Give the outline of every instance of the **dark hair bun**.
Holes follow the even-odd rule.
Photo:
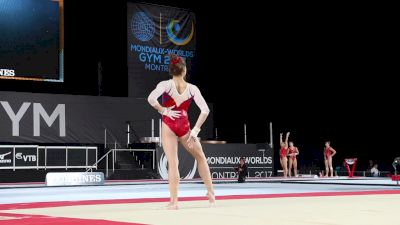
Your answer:
[[[178,55],[172,54],[168,57],[170,57],[169,72],[171,75],[176,76],[182,75],[183,72],[185,67],[186,67],[186,63],[184,59]]]

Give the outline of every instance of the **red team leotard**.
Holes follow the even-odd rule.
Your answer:
[[[289,147],[289,151],[288,149],[289,153],[289,154],[293,154],[297,153],[296,150],[298,148],[294,147],[293,148],[293,149]],[[293,156],[290,156],[293,160],[296,159],[296,155],[291,155]]]
[[[148,98],[149,103],[153,106],[159,103],[157,99],[162,95],[162,107],[169,107],[176,106],[171,110],[176,110],[182,112],[179,118],[172,119],[167,116],[162,116],[163,122],[174,132],[176,136],[181,137],[188,133],[190,129],[190,123],[188,117],[188,110],[193,99],[196,104],[200,109],[202,113],[208,114],[210,110],[207,105],[198,88],[194,85],[187,83],[187,86],[184,92],[180,94],[177,89],[174,81],[172,79],[160,82],[157,86],[155,90],[152,91]]]
[[[327,147],[329,148],[325,148],[324,153],[325,158],[328,159],[330,157],[331,157],[332,154],[331,147]]]
[[[280,152],[280,157],[283,158],[287,157],[287,148],[281,147]]]

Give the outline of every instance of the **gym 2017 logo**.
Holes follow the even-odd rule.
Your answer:
[[[137,12],[132,18],[131,28],[134,35],[137,39],[143,42],[146,42],[150,40],[154,37],[155,29],[155,25],[153,21],[143,12]]]
[[[179,25],[179,20],[173,20],[175,19],[171,20],[170,21],[167,26],[166,29],[169,40],[175,44],[180,46],[188,44],[192,39],[194,34],[194,25],[192,21],[191,23],[191,28],[189,34],[182,38],[177,37],[182,29],[180,23]]]
[[[176,45],[181,46],[186,45],[193,39],[194,33],[194,23],[195,22],[191,21],[189,27],[185,29],[179,22],[181,20],[174,19],[170,19],[165,27],[161,26],[162,20],[162,15],[161,13],[159,18],[160,24],[160,44],[162,43],[162,39],[161,35],[162,33],[161,29],[165,28],[167,36],[170,41]],[[156,28],[155,22],[144,12],[138,12],[133,15],[131,23],[131,29],[133,34],[135,38],[143,42],[149,41],[154,37]]]

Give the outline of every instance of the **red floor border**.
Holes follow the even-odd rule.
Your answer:
[[[168,202],[170,198],[143,198],[139,199],[120,199],[98,200],[70,201],[48,202],[19,203],[13,204],[0,204],[0,210],[26,209],[37,208],[64,207],[63,206],[89,205],[106,204],[113,204],[136,203],[166,202]],[[248,199],[271,198],[305,197],[315,197],[338,196],[346,196],[369,195],[379,195],[396,194],[400,194],[400,190],[373,190],[371,191],[362,191],[340,192],[321,192],[299,193],[270,194],[244,195],[217,196],[217,200],[225,200]],[[178,199],[181,201],[187,201],[206,200],[206,197],[182,197]]]
[[[50,225],[54,224],[61,225],[115,225],[146,225],[144,224],[122,222],[106,220],[90,219],[69,218],[61,217],[55,217],[39,215],[14,214],[12,213],[1,213],[0,211],[0,216],[7,217],[10,219],[0,220],[1,225]]]

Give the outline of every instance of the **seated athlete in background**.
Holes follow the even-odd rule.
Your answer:
[[[243,157],[240,158],[240,163],[235,169],[238,173],[238,182],[240,183],[244,183],[247,175],[248,173],[247,167],[245,163],[245,158]]]
[[[148,102],[162,115],[162,137],[163,149],[167,157],[168,163],[168,175],[170,195],[170,202],[167,207],[169,209],[178,209],[178,189],[180,178],[178,167],[178,140],[191,155],[197,160],[199,173],[208,191],[207,196],[211,204],[215,204],[215,198],[210,171],[201,145],[197,138],[199,132],[202,125],[205,121],[209,113],[209,109],[199,90],[196,86],[185,81],[186,71],[186,64],[183,58],[176,55],[170,55],[170,60],[169,71],[173,78],[162,82],[157,85],[156,89],[151,92],[148,98]],[[193,99],[201,112],[195,125],[191,131],[188,116],[188,109]],[[157,100],[162,94],[162,106]]]

